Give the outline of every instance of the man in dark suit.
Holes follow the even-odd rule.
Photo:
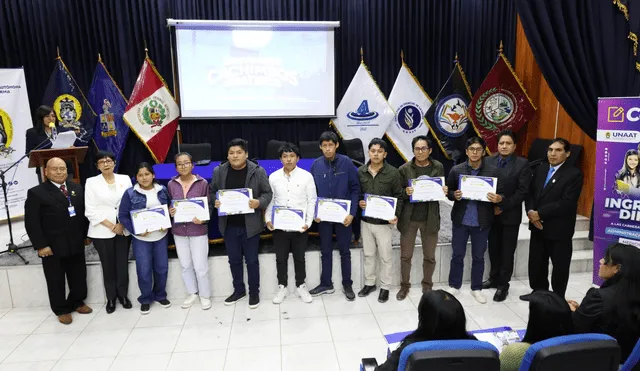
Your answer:
[[[528,267],[530,284],[533,291],[540,290],[548,290],[549,286],[548,278],[548,263],[550,258],[553,265],[551,284],[554,292],[562,296],[565,295],[570,269],[572,250],[572,238],[574,234],[577,210],[577,203],[582,189],[583,175],[579,169],[565,162],[570,155],[570,143],[562,138],[556,138],[548,148],[547,156],[548,162],[540,164],[534,172],[528,196],[525,201],[531,235]],[[520,296],[521,300],[528,301],[530,294]]]
[[[531,172],[528,160],[515,154],[516,146],[516,135],[510,130],[504,130],[498,134],[498,153],[490,157],[486,158],[485,162],[498,168],[501,176],[503,190],[505,198],[501,204],[494,206],[494,221],[491,227],[488,240],[491,265],[490,278],[483,283],[483,289],[498,288],[492,300],[498,302],[504,301],[508,294],[509,282],[513,273],[514,255],[517,244],[518,234],[522,216],[522,204],[528,192],[531,179]]]
[[[48,289],[48,293],[51,307],[61,323],[69,325],[72,321],[71,312],[75,311],[82,314],[92,313],[92,309],[84,304],[87,293],[84,241],[87,235],[88,222],[85,217],[84,194],[80,185],[67,181],[67,166],[61,158],[52,158],[46,163],[45,172],[48,181],[28,190],[25,206],[25,226],[32,244],[41,258]],[[65,275],[71,290],[66,298]]]

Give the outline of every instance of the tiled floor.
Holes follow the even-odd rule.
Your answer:
[[[68,327],[59,324],[48,308],[0,310],[0,371],[17,370],[136,370],[182,370],[199,369],[233,371],[269,370],[310,371],[357,370],[362,357],[376,357],[381,363],[386,357],[386,343],[382,334],[411,330],[417,325],[417,305],[420,298],[419,290],[412,290],[408,300],[401,302],[395,301],[395,291],[387,304],[378,303],[375,295],[348,303],[341,293],[317,298],[310,304],[305,304],[292,295],[280,306],[273,305],[269,298],[263,297],[261,305],[256,311],[248,309],[246,299],[233,307],[224,306],[221,298],[217,298],[211,311],[202,311],[197,305],[189,310],[180,309],[178,301],[169,310],[154,305],[149,315],[141,316],[138,309],[123,310],[120,306],[114,314],[107,315],[102,307],[89,315],[74,314],[74,323]],[[526,327],[528,312],[527,304],[518,300],[518,296],[529,291],[528,282],[515,280],[511,285],[510,295],[504,303],[479,304],[469,295],[468,283],[458,297],[466,309],[468,330],[500,326]],[[591,285],[591,273],[571,275],[567,297],[580,300]],[[494,290],[486,290],[490,300]]]

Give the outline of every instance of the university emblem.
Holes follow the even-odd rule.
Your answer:
[[[406,134],[410,134],[414,133],[422,124],[422,120],[424,113],[420,107],[413,102],[405,102],[399,107],[395,116],[394,121],[395,125]]]
[[[108,99],[104,99],[102,108],[104,113],[100,114],[101,133],[101,137],[105,138],[118,135],[117,134],[114,118],[114,114],[110,112],[111,103]]]
[[[357,121],[366,121],[374,119],[379,116],[378,112],[373,111],[369,111],[368,100],[364,99],[361,103],[356,111],[349,112],[347,115],[349,119]]]
[[[13,138],[13,131],[12,122],[10,117],[7,112],[0,108],[0,156],[6,157],[15,150],[10,146]]]
[[[504,90],[499,91],[495,87],[488,90],[479,97],[475,113],[479,124],[488,130],[497,131],[499,125],[506,125],[513,117],[516,109],[515,102],[516,102],[515,98],[511,92]]]
[[[444,134],[451,137],[458,137],[464,134],[469,126],[468,105],[462,96],[457,94],[453,94],[440,100],[435,110],[435,123],[439,130]]]
[[[80,130],[82,125],[79,121],[82,115],[82,106],[77,98],[69,94],[63,94],[58,96],[54,102],[54,110],[57,115],[62,127],[68,128],[74,130]]]

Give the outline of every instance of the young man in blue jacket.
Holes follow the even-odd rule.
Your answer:
[[[345,296],[348,301],[355,301],[355,294],[352,288],[350,246],[352,231],[352,223],[357,210],[360,193],[360,185],[356,168],[349,157],[336,153],[339,146],[337,134],[327,131],[320,136],[319,143],[324,157],[317,158],[313,163],[310,171],[314,178],[317,190],[317,196],[322,198],[345,199],[351,201],[350,212],[342,224],[338,223],[324,222],[316,218],[320,239],[322,259],[321,284],[309,292],[313,296],[323,295],[335,292],[332,281],[332,236],[334,229],[341,258],[342,282]]]

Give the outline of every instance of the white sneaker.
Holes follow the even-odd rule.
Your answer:
[[[200,296],[200,301],[202,310],[207,310],[211,308],[212,306],[212,302],[210,298]]]
[[[471,293],[471,294],[475,299],[478,302],[482,304],[486,304],[487,302],[487,300],[481,290],[473,290]]]
[[[191,294],[187,296],[187,297],[184,301],[181,306],[183,309],[187,309],[191,307],[198,298],[198,295],[196,294]]]
[[[450,294],[454,296],[456,296],[461,292],[457,289],[449,286],[445,288],[444,287],[444,292],[445,291]]]
[[[286,286],[282,285],[279,285],[278,287],[278,291],[276,295],[273,299],[272,302],[275,304],[281,304],[285,299],[287,295],[287,290]]]
[[[311,303],[313,299],[307,289],[306,284],[302,284],[296,288],[296,293],[304,303]]]

